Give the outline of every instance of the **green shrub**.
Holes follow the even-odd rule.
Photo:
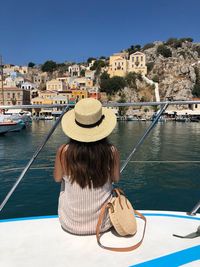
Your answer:
[[[188,42],[193,42],[193,38],[189,37],[185,38],[181,38],[180,40],[183,42],[187,41]]]
[[[153,81],[158,83],[159,82],[159,78],[158,75],[154,75],[152,79]]]
[[[152,43],[148,43],[144,45],[142,49],[145,50],[151,48],[155,46],[156,45]]]
[[[171,51],[167,46],[163,45],[159,45],[157,49],[157,54],[159,55],[160,53],[163,57],[167,58],[172,56],[172,52]]]
[[[113,78],[108,77],[105,73],[104,76],[102,73],[101,77],[100,78],[100,90],[107,93],[107,94],[111,95],[118,92],[126,86],[126,82],[124,78],[123,77],[115,76],[111,77]]]
[[[181,47],[183,42],[193,42],[193,39],[189,37],[187,38],[179,38],[181,39],[173,38],[169,38],[165,43],[165,44],[175,48]]]
[[[197,50],[198,56],[199,58],[200,56],[200,46],[197,46],[195,49],[196,52]]]
[[[146,63],[147,69],[148,73],[149,72],[153,69],[154,65],[154,62],[148,62],[150,63]]]
[[[198,97],[200,97],[200,84],[195,84],[192,91],[193,96]]]
[[[164,43],[167,45],[172,46],[174,43],[178,41],[178,39],[176,38],[170,38]]]

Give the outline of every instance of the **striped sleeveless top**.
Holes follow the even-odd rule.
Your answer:
[[[62,181],[60,194],[59,198],[58,209],[58,214],[61,225],[65,230],[71,233],[80,235],[95,234],[96,230],[96,226],[101,208],[104,203],[111,198],[112,184],[108,181],[103,187],[97,188],[91,188],[87,187],[83,189],[75,182],[72,185],[67,176],[64,176]],[[102,225],[101,232],[108,230],[112,226],[107,212]]]

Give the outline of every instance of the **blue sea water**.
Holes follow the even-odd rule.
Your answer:
[[[136,152],[131,160],[123,172],[119,184],[125,192],[135,208],[138,209],[188,211],[200,200],[200,144],[199,140],[200,132],[200,123],[183,123],[167,122],[157,124],[143,144]],[[50,215],[57,214],[57,203],[60,189],[60,185],[53,181],[53,167],[56,150],[60,144],[67,142],[67,138],[63,133],[60,126],[59,126],[19,185],[14,193],[0,214],[0,219],[9,218],[32,216]],[[11,188],[24,167],[32,156],[37,148],[44,140],[54,121],[34,121],[32,126],[18,133],[10,133],[0,137],[0,204],[8,192]],[[119,123],[110,137],[110,141],[114,143],[118,148],[120,152],[121,164],[123,163],[148,126],[150,122],[144,122],[124,121]]]

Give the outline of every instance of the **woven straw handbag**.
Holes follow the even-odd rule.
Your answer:
[[[140,246],[143,240],[145,232],[146,226],[146,219],[142,214],[135,210],[133,208],[131,204],[124,194],[122,190],[118,188],[112,189],[115,194],[110,201],[105,203],[101,209],[96,229],[96,235],[98,244],[103,248],[108,250],[122,252],[134,250]],[[142,237],[140,241],[136,244],[132,246],[128,247],[118,248],[108,247],[101,244],[100,240],[101,234],[100,235],[101,227],[105,213],[108,210],[111,222],[117,233],[121,236],[132,236],[136,234],[137,230],[137,225],[135,215],[139,216],[143,221],[144,219],[144,228]]]

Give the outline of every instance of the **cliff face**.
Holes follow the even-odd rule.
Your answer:
[[[181,45],[181,47],[176,48],[169,45],[164,46],[171,50],[171,57],[165,57],[162,55],[157,53],[158,46],[163,45],[162,41],[154,43],[154,47],[144,50],[146,57],[147,65],[151,65],[151,68],[146,76],[150,79],[156,80],[159,85],[159,91],[161,100],[165,100],[171,98],[174,100],[188,100],[193,97],[192,90],[197,81],[197,73],[200,73],[200,44],[196,44],[191,42],[184,41]]]
[[[169,99],[174,100],[190,100],[194,97],[192,91],[195,85],[198,85],[200,94],[200,43],[195,43],[186,40],[182,41],[176,39],[173,43],[167,42],[166,43],[158,41],[145,47],[141,50],[146,56],[146,63],[148,68],[147,79],[139,77],[135,79],[134,85],[123,89],[123,93],[126,101],[137,101],[135,102],[144,101],[164,101]],[[119,100],[120,96],[116,94],[115,99]],[[163,51],[164,48],[165,54]],[[162,49],[158,49],[162,47]]]

